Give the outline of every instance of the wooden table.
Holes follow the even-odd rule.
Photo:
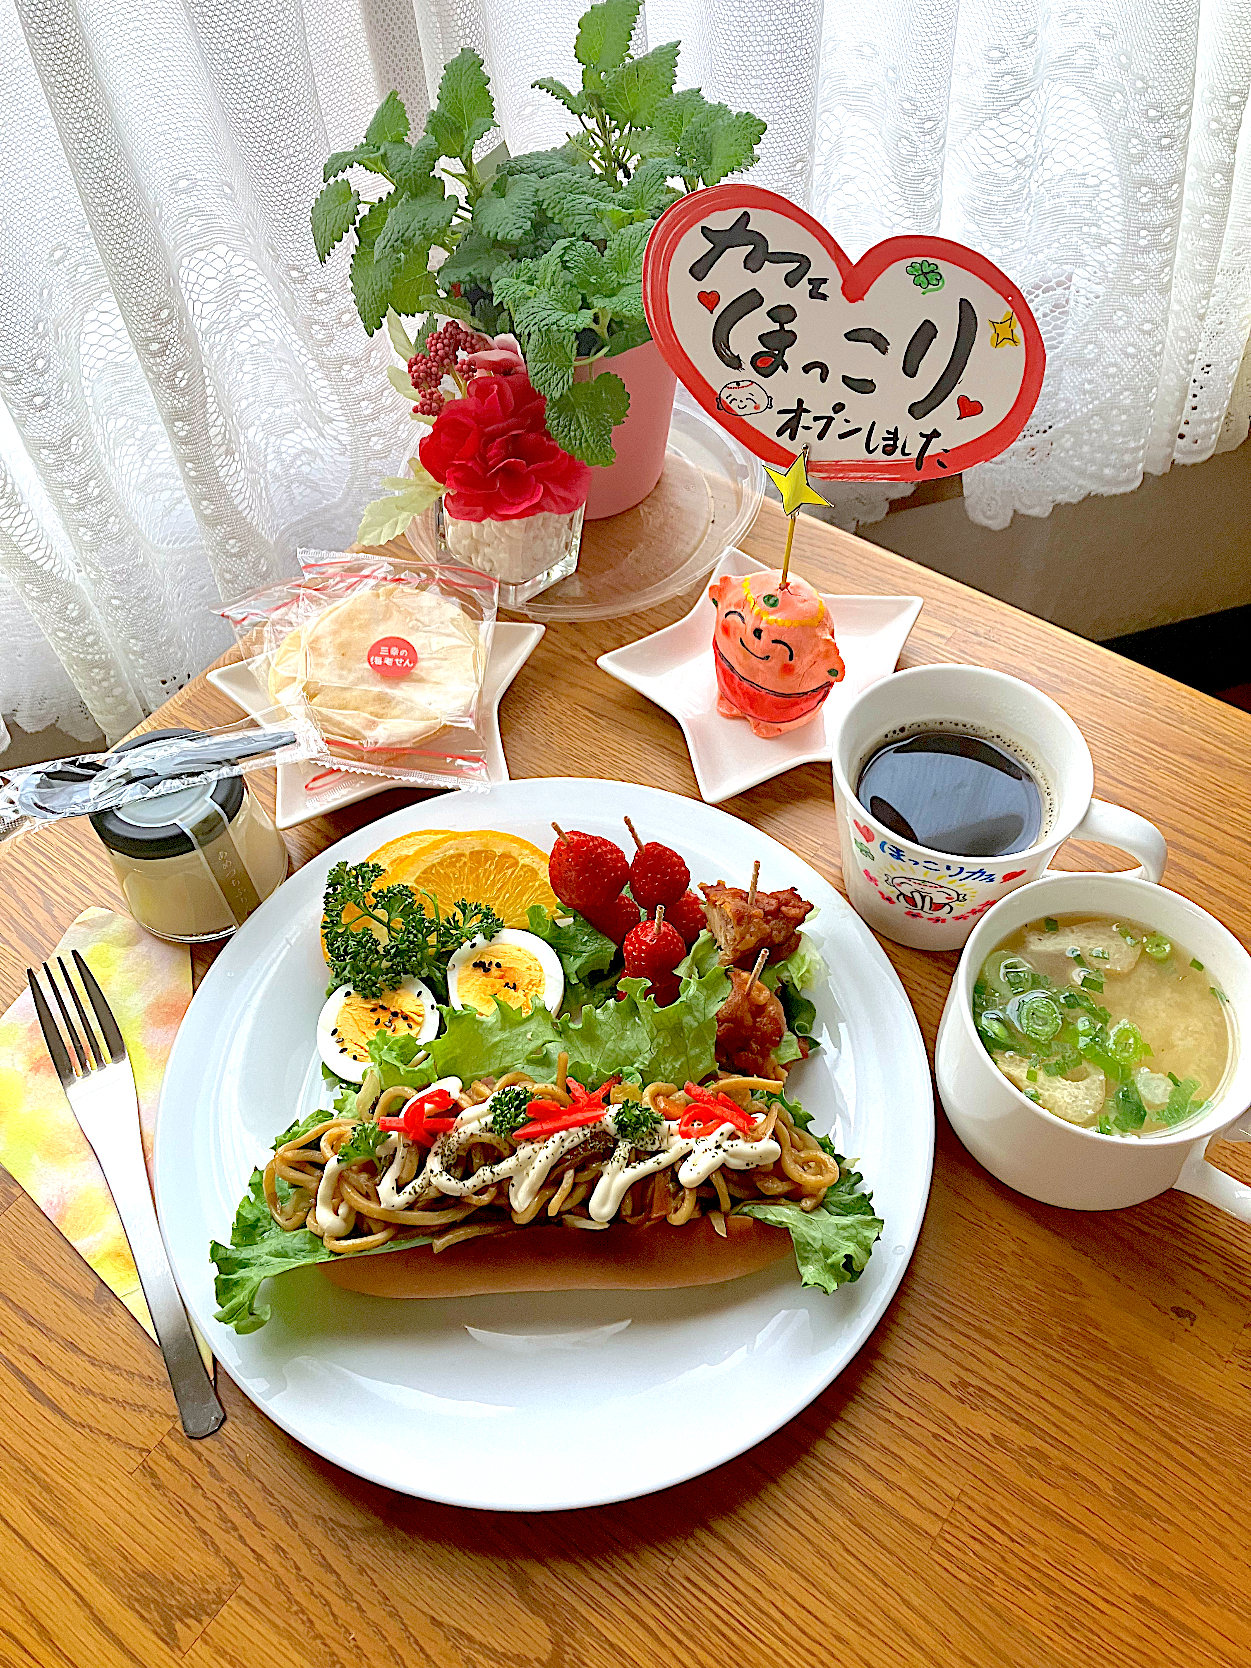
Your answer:
[[[934,1188],[917,1251],[892,1307],[849,1369],[796,1420],[738,1461],[659,1496],[608,1508],[541,1517],[491,1516],[406,1499],[357,1481],[301,1450],[224,1380],[228,1422],[211,1441],[182,1438],[156,1348],[18,1188],[0,1191],[0,1558],[0,1662],[40,1668],[432,1664],[437,1668],[652,1668],[652,1664],[1024,1668],[1251,1661],[1246,1473],[1251,1444],[1251,1234],[1180,1192],[1111,1216],[1064,1213],[1014,1195],[977,1168],[939,1115]],[[1063,702],[1090,738],[1100,794],[1153,817],[1170,841],[1169,882],[1251,937],[1245,870],[1251,832],[1251,718],[862,541],[801,519],[795,564],[825,589],[925,596],[903,663],[974,660],[1026,677]],[[595,656],[679,615],[689,600],[641,618],[550,630],[503,704],[503,734],[513,775],[617,776],[695,795],[685,744],[674,721],[596,670]],[[7,943],[0,954],[0,1006],[83,906],[118,902],[103,852],[86,826],[69,825],[0,852]],[[811,765],[758,788],[726,807],[789,845],[838,882],[828,769]],[[931,1043],[955,959],[887,946]],[[297,861],[405,801],[397,792],[289,835]],[[210,725],[227,717],[227,703],[198,678],[152,720]],[[780,513],[769,505],[747,546],[766,559],[780,548]],[[1220,1144],[1215,1161],[1251,1179],[1251,1149]],[[1092,854],[1069,848],[1068,865],[1089,867]]]

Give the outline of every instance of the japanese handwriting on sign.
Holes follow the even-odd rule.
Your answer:
[[[644,264],[644,304],[659,349],[706,410],[766,462],[785,465],[807,444],[813,478],[931,478],[992,456],[1019,433],[1037,396],[1044,359],[1040,335],[1024,299],[1006,277],[976,253],[939,238],[894,238],[852,263],[820,225],[782,198],[747,185],[723,185],[689,195],[669,211],[651,234]]]

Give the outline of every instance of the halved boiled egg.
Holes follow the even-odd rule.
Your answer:
[[[411,1034],[420,1042],[428,1042],[437,1034],[440,1018],[437,1004],[429,988],[420,979],[406,978],[399,987],[376,998],[363,997],[345,984],[327,998],[317,1022],[316,1034],[319,1053],[326,1066],[341,1078],[360,1084],[370,1063],[369,1042],[380,1029],[397,1036]]]
[[[448,983],[450,1004],[457,1008],[471,1008],[482,1014],[492,1014],[494,997],[527,1013],[537,1003],[541,1003],[553,1014],[558,1013],[564,996],[563,966],[551,946],[534,934],[524,930],[506,928],[489,941],[481,938],[455,952],[448,962]]]

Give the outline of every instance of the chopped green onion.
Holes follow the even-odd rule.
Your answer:
[[[1118,924],[1115,929],[1122,938],[1131,946],[1139,944],[1139,939],[1130,930]]]
[[[1092,970],[1083,969],[1081,979],[1081,989],[1101,993],[1104,989],[1104,980],[1096,975]]]
[[[1014,1040],[1013,1035],[1002,1015],[995,1012],[984,1013],[976,1025],[986,1047],[992,1051],[1012,1048]]]
[[[1209,987],[1211,992],[1220,1002],[1224,1003],[1228,1001],[1226,994],[1221,990],[1213,985]]]
[[[1076,946],[1071,945],[1066,947],[1064,952],[1067,957],[1076,961],[1079,966],[1086,965],[1080,949]]]
[[[1092,959],[1110,960],[1109,953],[1106,949],[1100,947],[1093,947],[1090,953]]]
[[[1204,964],[1196,958],[1192,957],[1190,963],[1191,968],[1196,970],[1203,971],[1204,969]]]
[[[1169,1082],[1175,1085],[1181,1082],[1181,1079],[1174,1070],[1165,1074],[1168,1078]]]
[[[1096,1126],[1097,1133],[1108,1135],[1114,1134],[1111,1122],[1106,1113],[1101,1115]]]
[[[1156,1116],[1166,1125],[1175,1125],[1187,1119],[1199,1107],[1195,1100],[1195,1094],[1199,1087],[1199,1080],[1191,1076],[1180,1082],[1173,1078],[1174,1086],[1164,1107],[1157,1112]]]
[[[1014,998],[1008,1007],[1008,1016],[1027,1037],[1036,1042],[1047,1042],[1058,1034],[1063,1024],[1062,1014],[1052,996],[1042,991],[1033,991]]]
[[[1112,1102],[1114,1110],[1113,1121],[1116,1130],[1126,1132],[1141,1128],[1146,1120],[1146,1108],[1134,1083],[1128,1080],[1120,1083]]]
[[[1109,1046],[1113,1054],[1119,1059],[1128,1063],[1134,1063],[1147,1051],[1140,1030],[1132,1021],[1121,1019],[1112,1028],[1109,1034]]]
[[[1043,924],[1046,932],[1051,933],[1059,932],[1059,922],[1054,918],[1050,917],[1046,917]]]
[[[1172,946],[1170,940],[1158,933],[1150,933],[1143,939],[1143,947],[1147,955],[1154,960],[1162,962],[1168,959],[1172,953]]]
[[[1026,1076],[1027,1080],[1032,1083],[1037,1082],[1038,1078],[1037,1069],[1031,1068],[1027,1070]]]
[[[1027,1099],[1036,1104],[1040,1104],[1040,1097],[1036,1088],[1028,1088],[1023,1091]]]

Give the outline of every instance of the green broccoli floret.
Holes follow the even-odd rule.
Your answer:
[[[612,1119],[618,1138],[631,1141],[635,1146],[644,1147],[653,1141],[661,1120],[658,1114],[642,1104],[631,1102],[623,1102],[612,1109]]]
[[[511,1138],[529,1119],[528,1105],[532,1097],[532,1090],[524,1085],[517,1084],[496,1092],[492,1099],[492,1113],[490,1127],[492,1132],[506,1138]]]

